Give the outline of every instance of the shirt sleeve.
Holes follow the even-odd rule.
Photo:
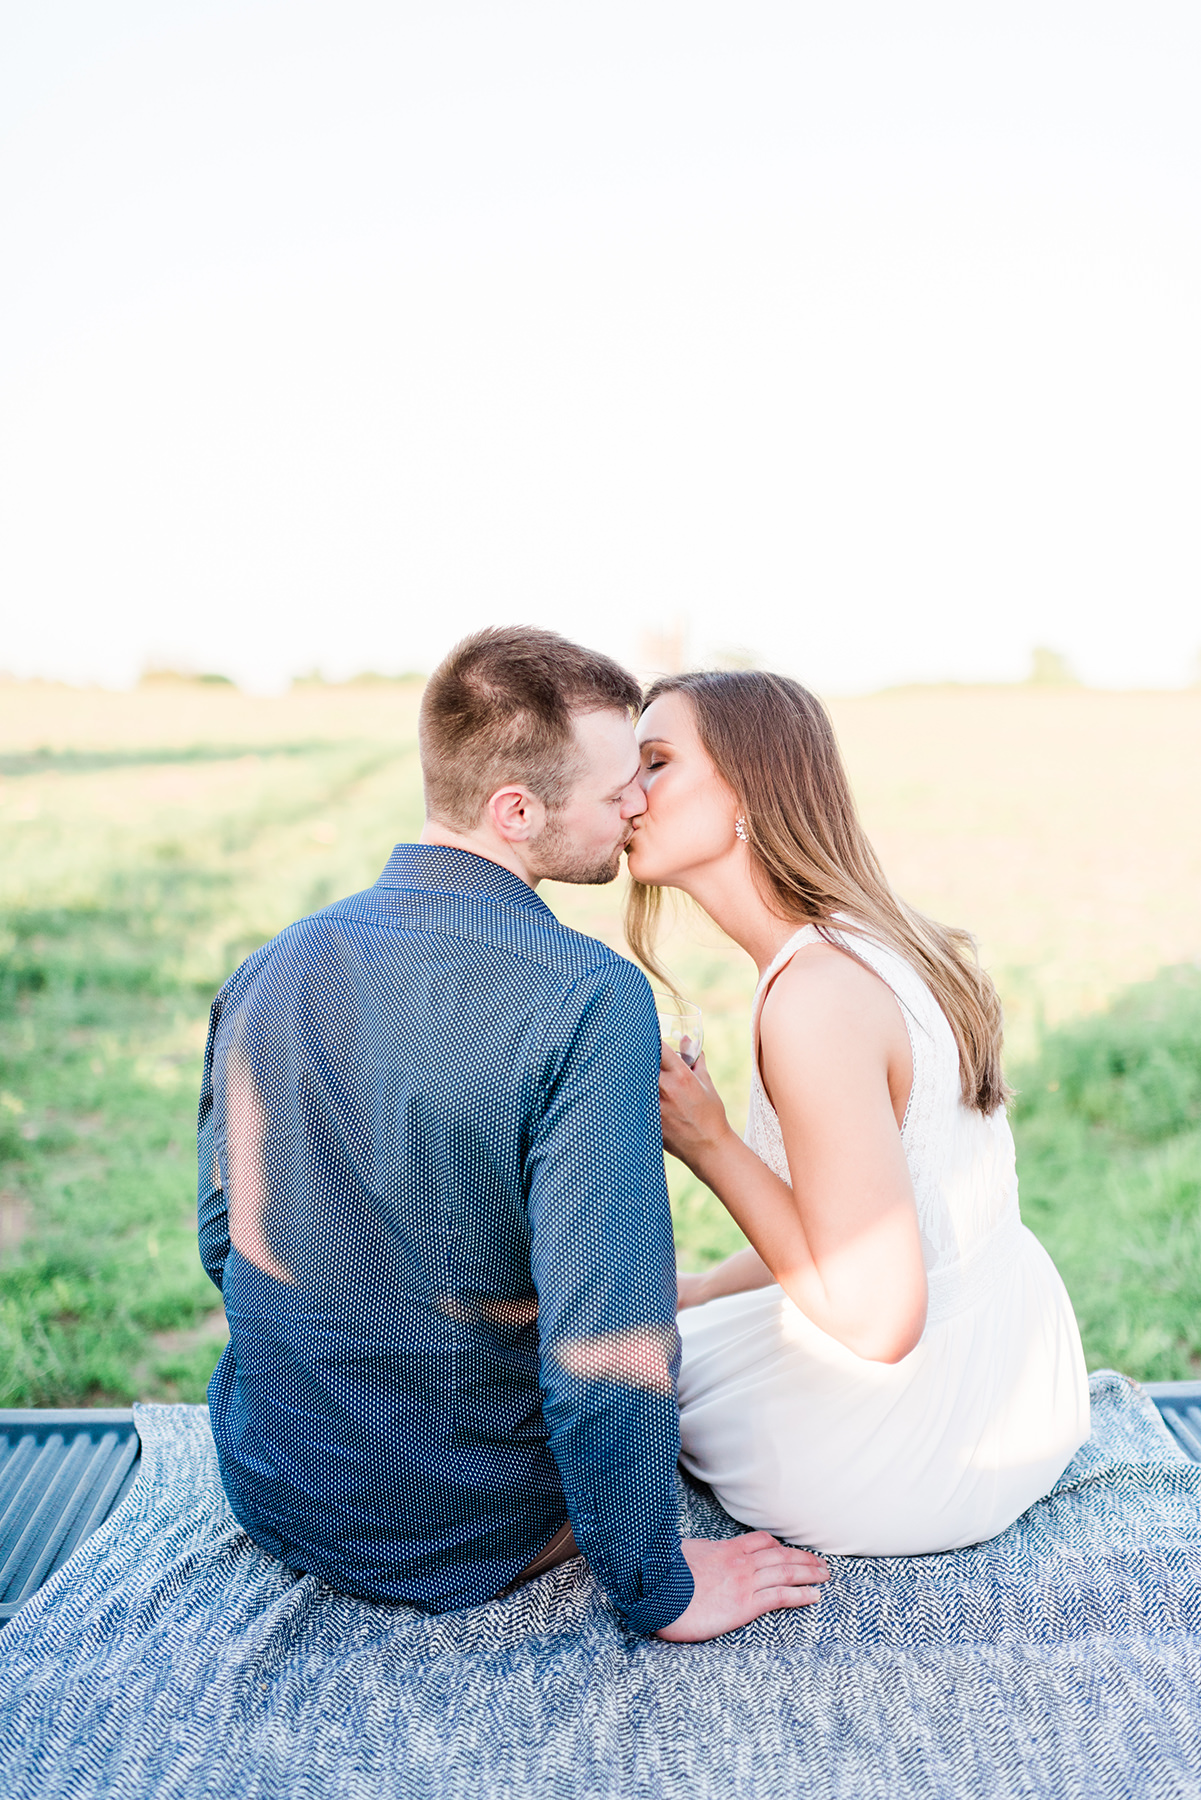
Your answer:
[[[230,1250],[229,1221],[223,1182],[216,1151],[214,1109],[213,1070],[214,1048],[222,1011],[222,996],[218,995],[212,1004],[198,1119],[198,1232],[201,1261],[210,1278],[218,1288],[222,1288],[225,1264]]]
[[[679,1362],[674,1247],[664,1169],[658,1096],[659,1032],[649,985],[634,965],[616,960],[577,987],[550,1036],[543,1097],[527,1161],[532,1270],[539,1303],[540,1370],[545,1418],[576,1541],[629,1626],[648,1634],[677,1619],[692,1599],[693,1579],[681,1552],[676,1480],[679,1434],[675,1385]]]

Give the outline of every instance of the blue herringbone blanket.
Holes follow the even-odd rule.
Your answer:
[[[0,1635],[0,1792],[15,1799],[350,1800],[644,1796],[657,1800],[822,1797],[868,1800],[1201,1795],[1201,1471],[1174,1446],[1149,1401],[1122,1376],[1093,1377],[1094,1434],[1053,1492],[999,1539],[966,1552],[912,1559],[834,1559],[834,1577],[819,1607],[771,1616],[718,1642],[684,1648],[629,1636],[578,1560],[496,1604],[438,1618],[352,1600],[288,1573],[245,1538],[225,1506],[204,1408],[139,1407],[143,1473],[122,1506]],[[726,1536],[736,1529],[707,1494],[682,1486],[681,1504],[690,1532]]]

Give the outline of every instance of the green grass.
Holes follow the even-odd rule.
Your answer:
[[[409,713],[361,737],[299,734],[294,741],[189,745],[11,755],[0,769],[13,802],[0,872],[0,1406],[111,1403],[138,1397],[200,1399],[222,1341],[219,1297],[199,1268],[194,1233],[194,1118],[210,995],[237,961],[289,920],[372,881],[393,842],[418,830],[421,804]],[[1037,1058],[1014,1074],[1023,1215],[1055,1256],[1077,1307],[1090,1366],[1114,1365],[1144,1379],[1201,1373],[1201,973],[1184,967],[1130,990],[1109,1010],[1046,1034]],[[746,1013],[753,972],[729,947],[688,927],[669,942],[682,990],[705,1007],[708,1059],[737,1122],[746,1095]],[[694,1267],[719,1259],[742,1240],[714,1197],[676,1164],[669,1171],[682,1260]],[[546,897],[572,923],[618,942],[613,892],[555,889]]]
[[[164,922],[185,927],[197,910],[196,883],[180,878],[145,882],[137,899],[118,894],[107,904],[8,913],[1,928],[9,945],[0,992],[0,1182],[28,1235],[0,1270],[0,1405],[62,1405],[131,1398],[143,1390],[196,1395],[213,1363],[213,1340],[172,1356],[166,1334],[197,1329],[220,1302],[197,1264],[193,1216],[196,1025],[208,998],[175,973],[180,938]]]
[[[1013,1111],[1023,1216],[1053,1255],[1075,1303],[1090,1367],[1108,1364],[1143,1379],[1195,1378],[1201,1371],[1201,971],[1185,966],[1129,990],[1107,1013],[1065,1026],[1046,1036],[1039,1061],[1020,1073]]]

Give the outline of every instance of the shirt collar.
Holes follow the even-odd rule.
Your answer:
[[[404,843],[395,846],[375,886],[485,898],[510,906],[525,906],[549,912],[545,904],[527,883],[507,869],[483,856],[448,846]]]

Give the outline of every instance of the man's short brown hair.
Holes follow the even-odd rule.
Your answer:
[[[575,644],[552,632],[528,626],[489,627],[458,642],[428,680],[420,711],[419,736],[427,812],[431,819],[457,830],[474,829],[490,796],[510,782],[530,789],[551,812],[567,798],[578,772],[573,725],[574,715],[609,709],[632,711],[641,705],[641,690],[635,678],[608,657]]]

